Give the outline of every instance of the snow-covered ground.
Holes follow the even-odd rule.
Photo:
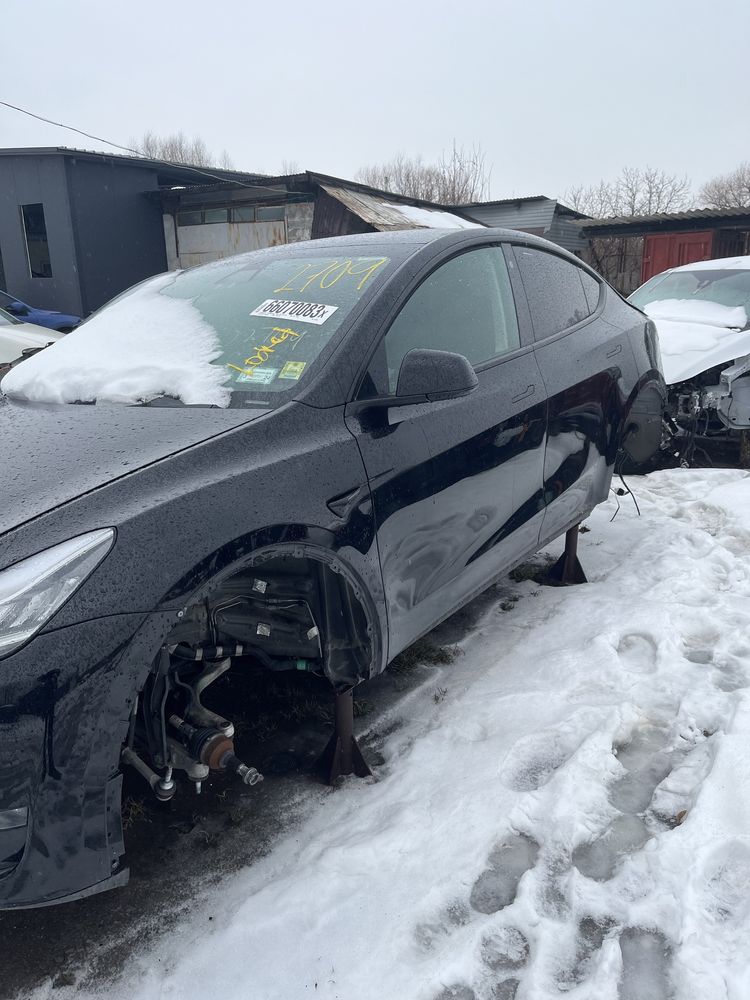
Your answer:
[[[349,779],[278,842],[265,858],[195,900],[191,914],[150,947],[144,943],[122,976],[99,991],[110,1000],[202,997],[226,1000],[433,1000],[582,998],[748,1000],[750,987],[750,475],[734,471],[674,471],[631,480],[643,516],[626,496],[613,523],[614,500],[595,511],[579,547],[590,585],[561,589],[542,588],[530,580],[513,585],[515,594],[490,607],[452,664],[436,669],[433,679],[401,700],[379,727],[391,730],[374,783]],[[99,996],[96,990],[45,987],[35,997]]]

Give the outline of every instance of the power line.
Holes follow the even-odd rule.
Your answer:
[[[55,121],[5,101],[0,100],[0,105],[16,111],[42,122],[74,132],[85,137],[114,147],[131,154],[140,159],[144,159],[143,155],[137,150],[87,132],[70,125]],[[227,178],[190,164],[186,164],[159,158],[149,158],[154,162],[158,162],[170,166],[188,170],[217,181],[227,182]],[[249,184],[232,178],[231,182],[250,189],[267,190],[279,195],[279,189],[261,184]]]

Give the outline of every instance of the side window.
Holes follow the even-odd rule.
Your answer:
[[[530,309],[535,339],[539,341],[569,328],[585,319],[592,311],[587,300],[580,275],[584,273],[580,268],[557,256],[534,248],[515,246],[514,251]]]
[[[445,263],[424,280],[411,296],[389,328],[374,359],[360,395],[395,394],[401,362],[408,352],[417,348],[451,351],[463,354],[475,366],[518,348],[520,343],[515,307],[507,269],[501,248],[492,246],[469,251]]]
[[[601,288],[600,283],[587,272],[580,268],[578,268],[579,273],[583,286],[589,309],[589,313],[593,313],[596,309],[598,305]]]

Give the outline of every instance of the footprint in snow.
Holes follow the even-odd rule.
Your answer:
[[[714,925],[723,925],[729,937],[741,937],[745,941],[750,921],[750,848],[741,841],[733,841],[722,845],[714,850],[703,866],[699,905],[708,922]]]
[[[656,659],[657,649],[656,644],[650,636],[639,633],[629,633],[621,636],[617,648],[617,653],[624,667],[631,672],[642,674],[653,673],[656,669]]]
[[[494,849],[488,858],[488,866],[475,882],[470,895],[470,904],[474,910],[487,914],[495,913],[511,904],[515,899],[519,883],[525,872],[531,869],[535,863],[540,846],[528,837],[521,835],[515,835],[507,838]]]
[[[473,990],[468,985],[459,983],[448,986],[435,995],[434,1000],[476,1000],[476,996]]]
[[[666,939],[660,932],[638,928],[628,928],[620,935],[620,947],[622,958],[622,970],[618,988],[618,1000],[669,1000],[673,995],[669,981],[669,968],[671,956],[671,950]]]
[[[510,926],[496,929],[484,939],[481,946],[481,953],[484,964],[492,973],[493,983],[491,995],[492,1000],[514,1000],[520,984],[519,975],[528,963],[530,952],[529,942],[523,933],[517,928]]]
[[[691,807],[696,791],[707,775],[713,759],[713,748],[708,740],[688,745],[685,750],[675,750],[669,747],[667,729],[657,726],[645,726],[636,733],[628,744],[614,748],[619,761],[626,773],[613,783],[609,791],[610,802],[620,813],[595,840],[580,845],[573,851],[572,862],[581,874],[598,882],[611,879],[620,861],[640,850],[651,836],[649,825],[657,824],[672,827],[680,824]]]
[[[583,983],[590,974],[593,957],[601,948],[605,938],[615,925],[615,921],[609,918],[598,920],[588,916],[579,921],[577,929],[574,959],[570,967],[560,972],[557,977],[557,987],[562,992],[566,992]]]
[[[558,769],[571,757],[582,741],[582,737],[573,730],[569,732],[552,729],[545,732],[531,735],[520,740],[509,751],[500,769],[500,780],[509,788],[522,792],[535,791],[547,783]]]
[[[416,942],[423,951],[432,951],[437,943],[457,928],[467,924],[471,916],[468,906],[463,901],[453,900],[434,920],[422,922],[416,926],[414,934]]]

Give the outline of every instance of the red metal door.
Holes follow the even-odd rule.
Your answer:
[[[645,238],[642,266],[641,281],[643,282],[667,269],[697,261],[711,259],[713,248],[713,231],[651,235]]]

